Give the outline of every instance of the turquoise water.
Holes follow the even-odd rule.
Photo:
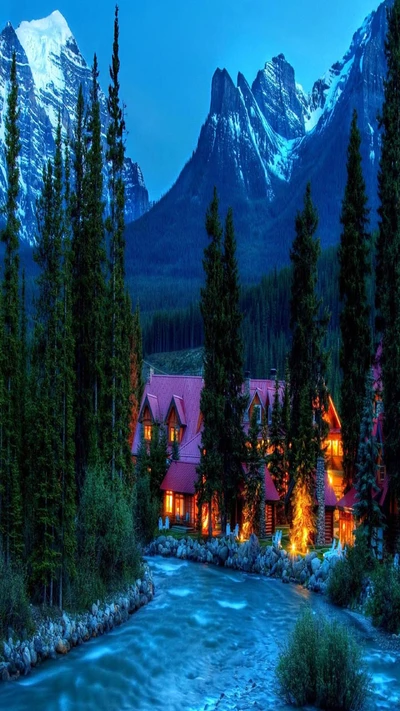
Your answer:
[[[277,696],[274,668],[281,643],[286,637],[304,604],[340,617],[348,624],[354,624],[350,616],[329,606],[322,597],[282,582],[173,559],[154,558],[149,560],[156,587],[155,600],[131,617],[128,622],[111,633],[73,650],[69,655],[43,664],[21,681],[0,685],[0,710],[29,711],[222,711],[255,709],[279,711],[290,708]],[[374,695],[369,706],[373,709],[400,709],[400,659],[397,653],[380,651],[377,642],[361,633],[365,647],[365,654],[373,676]]]

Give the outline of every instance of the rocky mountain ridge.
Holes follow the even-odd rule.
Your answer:
[[[257,281],[262,273],[288,262],[290,246],[294,236],[294,220],[297,210],[301,209],[306,183],[311,180],[312,191],[320,216],[319,233],[323,247],[337,243],[340,235],[340,212],[346,177],[346,155],[352,112],[356,108],[362,137],[363,166],[370,202],[372,227],[376,226],[377,176],[380,153],[380,140],[377,117],[383,103],[383,80],[387,70],[384,49],[386,30],[386,10],[394,0],[385,0],[364,22],[354,35],[346,54],[314,83],[308,95],[296,80],[295,71],[282,54],[267,62],[251,84],[239,72],[236,85],[225,69],[217,69],[212,79],[210,109],[200,133],[196,149],[171,189],[153,209],[128,228],[130,257],[136,264],[151,265],[150,279],[168,275],[187,282],[187,292],[193,293],[193,283],[198,284],[202,276],[202,252],[206,242],[204,214],[212,196],[213,185],[217,185],[222,214],[230,204],[234,210],[241,275],[244,281]]]
[[[12,54],[16,52],[19,93],[21,143],[20,165],[21,173],[20,216],[22,226],[21,237],[33,242],[35,234],[35,204],[41,188],[43,163],[54,154],[54,141],[59,111],[64,136],[72,135],[79,86],[82,85],[85,101],[89,99],[91,83],[91,70],[82,55],[65,19],[59,12],[55,11],[47,18],[21,23],[16,30],[9,23],[0,34],[0,203],[3,202],[6,184],[4,133],[4,124],[10,65]],[[140,167],[127,157],[125,161],[126,222],[135,220],[147,210],[149,205],[148,195]],[[108,120],[105,94],[100,92],[103,138],[105,143]]]

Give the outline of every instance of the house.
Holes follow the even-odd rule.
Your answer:
[[[136,458],[143,436],[145,442],[150,442],[154,423],[163,423],[166,427],[169,451],[172,453],[173,442],[179,443],[179,461],[171,460],[166,475],[161,485],[163,493],[163,516],[167,515],[172,522],[180,521],[194,526],[199,517],[195,484],[198,478],[197,469],[200,459],[201,436],[203,423],[200,408],[200,398],[204,380],[199,376],[155,375],[151,372],[143,394],[139,412],[138,423],[132,445],[132,454]],[[253,412],[257,411],[257,419],[260,424],[265,421],[271,423],[275,386],[275,379],[252,379],[246,376],[243,389],[248,395],[248,404],[243,420],[244,431],[247,432]],[[276,510],[280,499],[268,469],[264,467],[266,499],[265,503],[266,532],[270,534],[274,533],[277,520]],[[326,519],[329,536],[333,536],[333,513],[336,501],[330,480],[330,470],[328,469],[326,487]],[[340,434],[340,423],[332,402],[331,406],[332,440],[337,441]],[[230,523],[242,525],[242,501],[239,494],[235,514],[235,520]],[[217,506],[212,506],[213,530],[218,530],[220,524]],[[207,530],[209,513],[205,505],[202,512],[203,529]],[[283,383],[280,383],[280,397],[283,398]],[[332,463],[337,466],[336,460],[332,459]]]

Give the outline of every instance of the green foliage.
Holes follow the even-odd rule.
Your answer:
[[[312,494],[313,482],[312,474],[326,431],[323,416],[327,409],[328,403],[326,387],[326,377],[327,357],[322,348],[322,341],[328,320],[320,315],[321,303],[316,294],[317,276],[317,261],[320,254],[320,243],[314,237],[318,222],[318,217],[311,199],[311,188],[308,184],[305,195],[303,211],[296,216],[296,237],[293,243],[290,255],[293,266],[290,307],[290,326],[293,334],[289,361],[290,373],[291,423],[290,439],[292,444],[291,453],[291,474],[296,478],[307,484]],[[314,412],[316,426],[312,425]]]
[[[157,526],[160,509],[159,497],[155,498],[152,495],[151,488],[150,477],[147,473],[137,477],[135,489],[134,512],[135,528],[137,539],[140,543],[145,544],[150,542],[154,536],[154,532]]]
[[[376,283],[376,303],[378,310],[377,326],[378,338],[382,337],[382,362],[383,396],[385,415],[385,462],[392,489],[400,498],[400,350],[398,346],[400,335],[400,272],[398,268],[400,261],[400,213],[398,207],[398,197],[400,190],[400,145],[398,128],[400,121],[400,0],[395,0],[392,7],[388,9],[388,30],[385,48],[387,67],[387,75],[384,84],[384,102],[380,119],[382,142],[380,168],[378,176],[378,190],[380,202],[379,215],[379,234],[377,244]]]
[[[109,177],[110,211],[106,221],[106,229],[109,235],[110,251],[110,278],[108,283],[107,304],[107,315],[109,327],[107,337],[106,361],[108,365],[107,380],[107,409],[110,413],[107,422],[105,442],[107,461],[111,461],[111,477],[117,476],[128,480],[131,474],[131,460],[129,445],[130,412],[129,408],[131,391],[130,368],[130,347],[132,335],[132,312],[131,303],[125,285],[125,257],[124,218],[125,196],[123,176],[125,142],[124,144],[125,125],[122,107],[119,96],[119,30],[118,5],[115,9],[113,50],[110,72],[111,83],[109,89],[107,104],[109,119],[106,157],[109,168]]]
[[[18,636],[25,630],[30,631],[32,624],[31,613],[26,592],[25,583],[25,576],[21,568],[6,562],[4,556],[0,551],[0,639],[8,637],[8,627],[11,627]]]
[[[167,471],[168,465],[168,446],[166,428],[162,425],[158,423],[154,423],[152,427],[151,440],[149,446],[147,461],[147,465],[150,475],[150,484],[153,500],[161,502],[163,493],[160,489],[161,484]]]
[[[257,420],[257,411],[253,409],[248,436],[246,442],[246,458],[247,470],[244,482],[244,492],[245,504],[243,513],[246,529],[246,535],[253,533],[259,536],[265,534],[265,530],[262,530],[265,501],[264,459],[262,453],[259,448],[259,441],[260,427]]]
[[[15,561],[21,557],[23,548],[22,529],[22,521],[23,507],[21,493],[19,458],[21,439],[20,418],[21,358],[19,272],[19,233],[20,223],[17,215],[19,186],[19,172],[18,157],[21,146],[20,142],[17,75],[16,70],[16,56],[14,51],[12,58],[10,72],[10,86],[7,98],[7,106],[5,118],[5,148],[7,188],[5,205],[0,209],[6,223],[1,233],[1,239],[5,246],[0,307],[0,428],[0,493],[1,501],[0,536],[7,562]]]
[[[317,708],[348,711],[362,710],[369,691],[370,679],[363,661],[361,650],[347,629],[336,621],[329,621],[322,617],[314,614],[308,607],[299,618],[289,640],[279,658],[276,673],[282,692],[288,702],[300,706],[307,704],[315,704]]]
[[[329,577],[327,592],[330,599],[334,604],[343,607],[354,607],[359,603],[366,584],[368,574],[373,570],[374,564],[366,539],[361,530],[357,535],[355,545],[348,548],[346,557],[338,561]]]
[[[373,380],[373,375],[371,371],[366,382],[365,390],[364,405],[360,430],[360,439],[357,460],[357,474],[355,484],[358,496],[354,508],[354,513],[360,522],[360,530],[364,532],[367,545],[371,549],[374,538],[374,529],[382,527],[384,516],[374,496],[381,491],[377,483],[377,470],[378,448],[373,432],[374,395]]]
[[[372,594],[367,603],[367,612],[371,617],[374,625],[381,628],[390,633],[398,634],[400,630],[400,573],[398,568],[394,568],[393,563],[392,562],[377,566],[372,578]]]
[[[361,138],[357,123],[357,114],[354,110],[347,156],[347,182],[342,207],[341,222],[343,227],[338,255],[340,267],[340,296],[343,306],[340,318],[341,342],[340,363],[343,373],[341,389],[341,411],[344,474],[346,486],[350,486],[355,476],[355,467],[365,388],[365,381],[371,361],[371,342],[370,307],[367,296],[367,279],[371,271],[371,238],[368,232],[368,214],[366,188],[362,172],[360,147]]]
[[[78,526],[79,544],[79,568],[105,589],[110,590],[134,579],[139,574],[139,556],[136,544],[132,495],[130,491],[118,477],[111,479],[109,473],[102,466],[87,469],[80,505]],[[81,604],[87,604],[82,599]]]

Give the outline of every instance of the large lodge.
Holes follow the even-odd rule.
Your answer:
[[[197,468],[199,464],[203,420],[200,410],[200,396],[204,381],[201,376],[155,375],[151,370],[141,401],[138,421],[132,447],[132,456],[137,457],[142,439],[148,444],[151,439],[153,426],[157,423],[165,426],[168,440],[168,449],[172,456],[174,441],[179,447],[179,460],[168,459],[169,465],[161,487],[163,494],[162,516],[169,518],[171,524],[180,523],[192,528],[197,524],[199,514],[195,485],[198,478]],[[329,426],[329,432],[325,444],[325,541],[329,544],[335,536],[343,544],[352,543],[356,524],[352,510],[357,496],[354,487],[344,495],[343,484],[341,426],[339,417],[331,397],[329,397],[329,408],[326,416]],[[243,387],[248,396],[248,403],[243,422],[244,432],[248,431],[250,421],[255,409],[258,422],[266,421],[271,424],[275,385],[272,371],[270,379],[256,379],[246,378]],[[269,471],[265,465],[265,509],[266,535],[275,533],[280,498]],[[388,519],[393,517],[388,495],[388,485],[384,466],[380,463],[377,480],[380,490],[377,499]],[[243,531],[243,498],[239,490],[230,524],[232,529],[237,523]],[[374,433],[380,446],[380,455],[382,459],[382,414],[377,395],[377,412],[374,422]],[[217,506],[213,504],[211,514],[213,531],[217,534],[221,532],[221,524]],[[205,533],[208,529],[209,508],[204,504],[201,513],[202,528]],[[379,391],[379,374],[376,374],[377,392]],[[280,386],[280,397],[283,397],[283,382]]]

